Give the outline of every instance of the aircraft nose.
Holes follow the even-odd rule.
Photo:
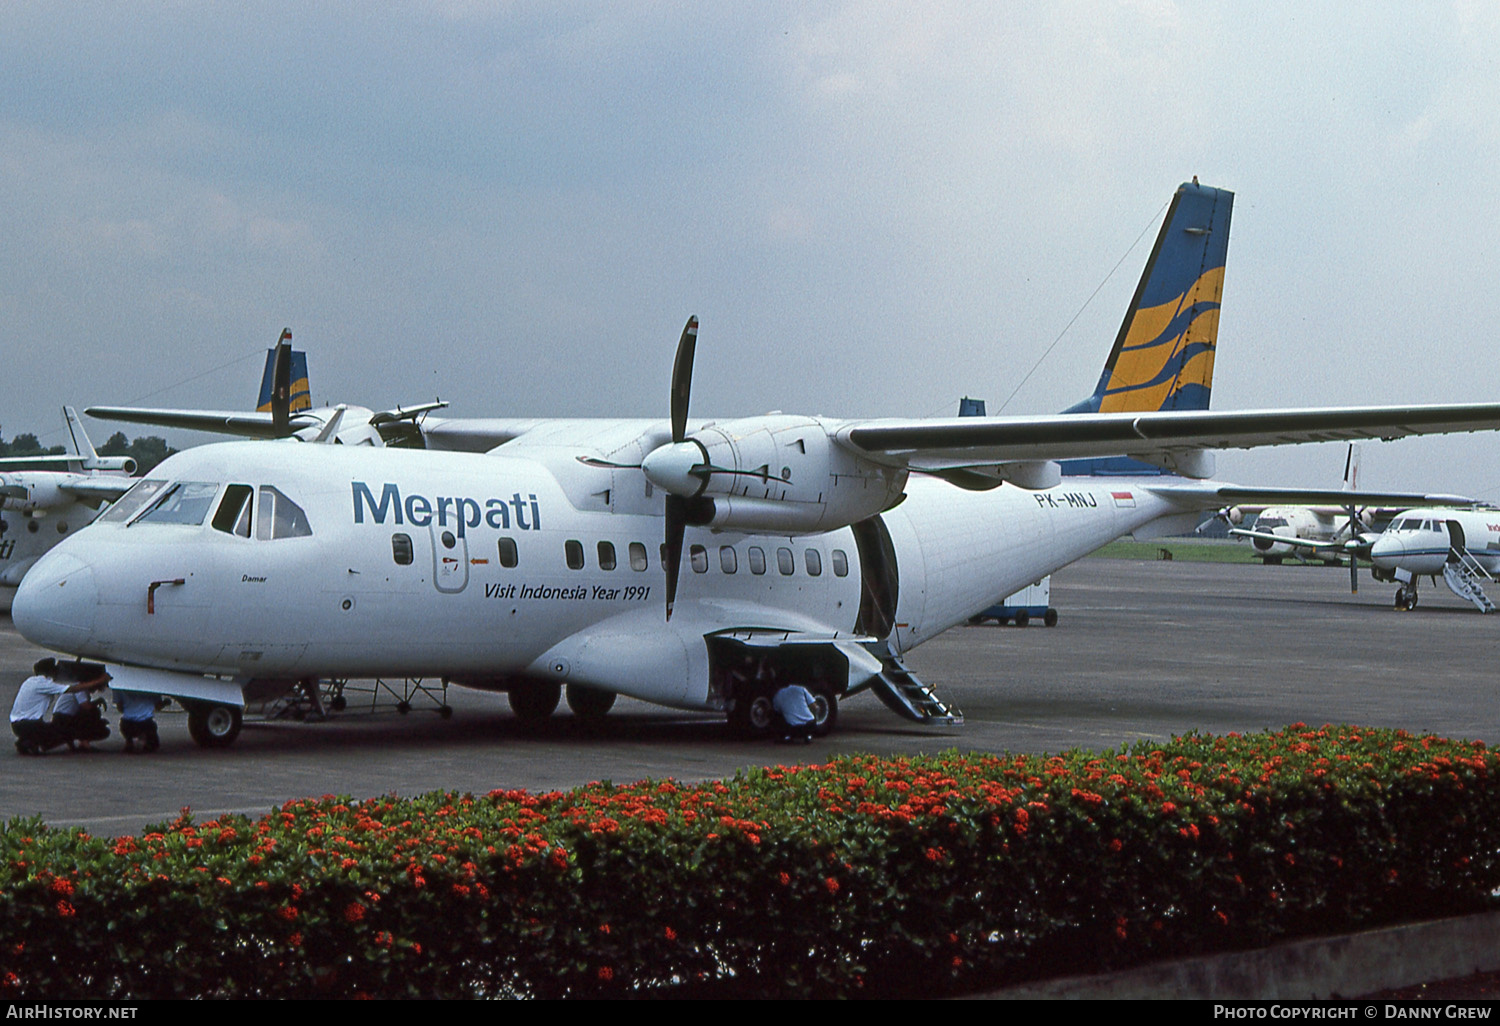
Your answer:
[[[18,631],[30,642],[57,650],[75,652],[83,649],[93,633],[98,603],[98,592],[93,569],[89,564],[67,553],[54,551],[41,558],[24,577],[13,600],[12,619]]]
[[[1371,562],[1376,566],[1383,569],[1395,569],[1406,551],[1400,538],[1392,535],[1383,535],[1372,544],[1370,555]]]

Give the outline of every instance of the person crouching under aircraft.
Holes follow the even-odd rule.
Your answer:
[[[46,717],[58,696],[69,693],[95,691],[103,688],[111,677],[100,667],[86,679],[67,684],[59,680],[61,675],[55,659],[47,657],[34,664],[33,675],[25,680],[20,687],[10,714],[11,728],[16,737],[16,749],[20,755],[40,755],[50,748],[67,743],[68,738],[63,728],[48,721]]]
[[[159,700],[158,696],[138,692],[124,691],[114,693],[115,704],[120,713],[120,728],[125,741],[124,752],[128,754],[136,751],[135,743],[138,738],[142,743],[142,751],[148,753],[157,751],[160,746],[158,731],[154,716]]]
[[[781,741],[787,744],[795,740],[805,744],[811,743],[816,719],[814,709],[815,698],[809,690],[798,684],[789,684],[774,692],[773,707],[783,726]]]
[[[58,696],[54,702],[51,721],[52,725],[71,750],[92,751],[91,743],[109,737],[110,729],[102,714],[102,702],[92,699],[81,692],[71,690]],[[69,681],[73,682],[109,680],[100,667],[77,664],[58,666],[55,678],[60,682]]]

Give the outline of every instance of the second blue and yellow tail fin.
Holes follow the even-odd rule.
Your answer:
[[[292,349],[290,353],[290,395],[289,414],[312,409],[305,352]],[[272,412],[272,403],[274,391],[275,363],[277,347],[268,350],[256,408],[258,413]],[[278,345],[285,344],[290,346],[290,331],[285,331]]]

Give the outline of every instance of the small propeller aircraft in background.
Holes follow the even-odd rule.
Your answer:
[[[1280,564],[1288,554],[1305,561],[1318,560],[1330,565],[1349,565],[1351,593],[1358,593],[1358,561],[1371,559],[1371,548],[1381,533],[1374,527],[1404,508],[1422,506],[1477,506],[1477,500],[1455,495],[1397,492],[1369,492],[1358,490],[1359,447],[1351,443],[1346,458],[1343,491],[1327,493],[1326,504],[1269,506],[1259,509],[1252,528],[1233,527],[1228,532],[1232,537],[1248,538],[1265,564]],[[1220,511],[1220,517],[1236,525],[1258,508],[1239,506]]]
[[[674,708],[720,712],[744,735],[769,732],[777,682],[801,682],[818,696],[818,732],[834,728],[839,702],[867,689],[911,720],[954,723],[962,717],[904,667],[902,655],[1013,592],[1122,535],[1191,530],[1202,511],[1238,502],[1296,501],[1297,491],[1244,488],[1210,481],[1212,449],[1500,429],[1500,403],[1212,412],[1191,409],[906,420],[849,420],[782,414],[705,422],[689,412],[698,323],[690,317],[676,348],[667,419],[420,420],[425,449],[242,442],[206,446],[176,454],[90,526],[41,559],[15,597],[14,624],[34,644],[108,663],[117,688],[179,697],[200,745],[228,745],[238,733],[245,687],[254,682],[415,676],[506,693],[518,717],[550,717],[564,692],[576,716],[604,716],[619,693]],[[1207,268],[1158,311],[1159,330],[1216,316],[1222,268]],[[1057,460],[1124,456],[1181,474],[1063,479]],[[1209,209],[1229,194],[1193,183],[1178,190]],[[1145,359],[1125,369],[1144,380],[1157,376]],[[1198,240],[1212,236],[1206,220],[1183,229]]]
[[[71,531],[83,527],[101,504],[118,498],[134,484],[135,460],[129,457],[102,457],[97,454],[73,408],[65,406],[63,411],[74,453],[0,458],[0,607],[8,611],[15,589],[36,560]]]
[[[1374,539],[1369,552],[1375,579],[1398,584],[1394,605],[1397,610],[1412,610],[1418,605],[1417,583],[1419,576],[1442,577],[1453,593],[1487,614],[1495,611],[1496,605],[1485,592],[1483,582],[1493,582],[1500,569],[1500,508],[1473,506],[1413,508],[1397,514],[1383,533]]]

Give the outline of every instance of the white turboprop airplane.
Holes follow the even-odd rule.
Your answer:
[[[1304,561],[1316,559],[1330,565],[1349,564],[1351,592],[1357,592],[1359,559],[1370,558],[1371,547],[1379,535],[1373,524],[1404,508],[1420,506],[1477,506],[1476,500],[1456,495],[1392,492],[1361,492],[1358,485],[1359,448],[1351,443],[1346,459],[1344,491],[1330,494],[1338,504],[1271,506],[1260,510],[1251,528],[1230,528],[1229,535],[1248,539],[1265,564],[1279,564],[1290,554]],[[1221,512],[1222,517],[1235,524],[1255,508],[1234,507]]]
[[[0,459],[0,609],[8,610],[16,587],[36,560],[71,531],[84,526],[103,502],[116,500],[134,484],[135,461],[128,457],[99,457],[74,410],[66,406],[62,409],[72,442],[73,454],[12,457]]]
[[[1417,583],[1419,576],[1442,577],[1452,591],[1486,613],[1495,612],[1496,606],[1483,589],[1482,582],[1492,582],[1500,568],[1500,508],[1467,506],[1409,509],[1397,515],[1370,548],[1375,579],[1399,584],[1393,605],[1400,610],[1415,609],[1418,603]]]
[[[448,404],[439,400],[380,412],[345,404],[315,409],[311,403],[305,353],[293,350],[291,331],[284,328],[276,346],[268,351],[257,408],[254,412],[89,406],[84,412],[95,418],[264,439],[283,439],[351,445],[418,444],[414,420]]]
[[[670,420],[532,420],[423,423],[425,439],[489,446],[487,453],[244,443],[206,446],[175,455],[102,517],[40,560],[16,596],[13,622],[26,638],[48,648],[109,663],[117,688],[176,696],[188,707],[194,738],[210,747],[235,738],[247,682],[408,676],[506,692],[520,717],[550,716],[564,687],[575,714],[601,716],[619,693],[671,707],[721,712],[748,734],[771,728],[765,669],[808,685],[820,696],[820,731],[832,729],[839,700],[866,688],[909,718],[954,721],[959,717],[903,667],[901,655],[1026,585],[1128,532],[1148,537],[1192,528],[1200,511],[1238,502],[1297,501],[1298,490],[1250,489],[1210,482],[1211,449],[1500,428],[1500,404],[1204,412],[1100,413],[922,420],[844,420],[777,414],[715,422],[691,421],[687,410],[697,319],[684,330],[673,369]],[[1144,477],[1061,483],[1057,460],[1118,455],[1173,468],[1195,480]]]

